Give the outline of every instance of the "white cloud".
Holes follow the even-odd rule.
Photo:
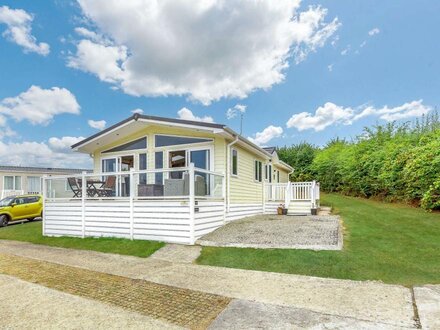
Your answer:
[[[88,40],[82,40],[78,43],[76,54],[69,56],[67,65],[72,68],[79,69],[86,72],[92,72],[98,76],[100,80],[111,83],[115,83],[123,81],[125,73],[121,67],[121,63],[127,59],[127,49],[123,46],[109,46]]]
[[[137,108],[130,111],[132,112],[130,113],[137,114],[135,113],[139,114],[143,114],[144,112],[145,111],[139,108]]]
[[[24,52],[34,52],[44,56],[48,55],[50,51],[50,48],[48,44],[43,42],[37,43],[36,38],[31,33],[32,31],[31,24],[33,20],[33,16],[22,9],[12,9],[7,6],[0,6],[0,24],[2,23],[7,25],[6,30],[2,34],[4,37],[20,46],[24,48]]]
[[[9,97],[0,101],[0,112],[15,119],[17,121],[26,120],[35,125],[38,124],[47,125],[53,118],[56,115],[65,113],[76,114],[80,114],[80,107],[76,100],[75,96],[68,90],[64,88],[54,87],[50,89],[43,89],[38,86],[31,86],[28,90],[15,97]]]
[[[69,146],[67,144],[76,139],[68,136],[62,138],[52,138],[49,140],[49,144],[42,142],[26,141],[18,143],[5,143],[0,140],[0,157],[2,161],[2,164],[9,165],[34,166],[60,167],[75,168],[73,167],[86,168],[92,168],[92,163],[91,158],[87,155],[81,154],[71,151]]]
[[[363,48],[367,43],[368,42],[364,41],[360,44],[360,48]]]
[[[54,150],[67,152],[65,151],[70,151],[72,145],[84,140],[84,137],[78,137],[64,136],[66,137],[59,138],[55,137],[51,137],[49,140],[49,146]]]
[[[333,70],[333,68],[334,64],[331,64],[327,66],[329,72],[332,72]]]
[[[336,19],[326,23],[327,9],[319,7],[309,7],[307,11],[299,12],[300,0],[227,1],[215,0],[194,2],[181,0],[152,1],[148,0],[127,1],[109,0],[78,0],[84,14],[97,28],[94,34],[84,30],[77,30],[85,39],[78,42],[76,54],[69,57],[67,65],[96,75],[101,80],[112,84],[128,94],[138,96],[165,96],[170,95],[187,96],[191,99],[207,104],[225,97],[244,98],[256,89],[266,89],[284,80],[289,60],[293,55],[296,64],[306,58],[308,54],[323,46],[340,25]],[[100,41],[98,36],[105,36],[106,42]]]
[[[423,100],[409,102],[399,106],[390,108],[387,105],[381,108],[376,108],[372,106],[369,106],[365,108],[359,113],[354,117],[354,121],[368,116],[375,115],[382,119],[386,121],[393,121],[417,117],[425,115],[431,111],[432,107],[423,104]]]
[[[294,115],[289,119],[287,123],[287,127],[290,128],[294,127],[301,131],[309,129],[313,129],[316,131],[320,131],[331,125],[336,123],[340,123],[349,124],[353,116],[354,110],[350,108],[344,108],[330,102],[328,102],[323,105],[317,109],[314,114],[306,112],[299,113]]]
[[[373,36],[380,33],[380,29],[376,27],[377,28],[374,28],[368,32],[369,36]]]
[[[110,41],[106,40],[103,36],[95,32],[83,27],[77,27],[76,26],[75,31],[78,35],[82,37],[87,38],[93,41],[103,43],[110,43]]]
[[[202,122],[213,123],[214,121],[212,117],[210,116],[199,117],[194,115],[191,110],[190,110],[185,107],[184,107],[177,112],[179,119],[194,121],[198,121]]]
[[[327,9],[317,6],[319,7],[311,7],[306,11],[299,14],[293,22],[294,39],[297,45],[294,49],[295,61],[297,64],[304,60],[311,52],[316,52],[318,48],[323,47],[326,42],[337,30],[341,24],[336,17],[331,23],[325,23],[324,19],[327,15]]]
[[[258,145],[264,145],[271,141],[273,139],[282,136],[283,132],[283,131],[282,127],[278,127],[271,125],[267,127],[262,131],[255,134],[255,137],[249,137],[248,139],[252,142]]]
[[[88,120],[88,125],[92,128],[100,130],[102,130],[104,129],[106,125],[106,121],[104,120],[94,121],[96,120]]]
[[[228,109],[226,113],[226,116],[229,120],[234,118],[240,113],[244,114],[246,112],[247,106],[245,105],[239,104],[237,104],[233,107]]]
[[[309,129],[313,129],[316,131],[320,131],[331,125],[338,124],[350,125],[355,121],[370,116],[376,116],[388,122],[398,120],[417,117],[427,114],[433,108],[423,104],[423,100],[419,100],[406,103],[400,106],[390,108],[386,106],[379,108],[372,106],[367,107],[363,106],[354,109],[350,107],[343,107],[330,102],[326,103],[317,109],[314,114],[307,112],[296,114],[291,117],[286,124],[288,128],[294,127],[301,131]]]
[[[343,56],[347,55],[351,48],[351,45],[349,45],[344,49],[342,50],[340,54]]]

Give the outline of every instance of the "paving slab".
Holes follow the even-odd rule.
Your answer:
[[[366,321],[383,323],[392,326],[410,327],[414,325],[411,293],[409,289],[398,285],[389,285],[373,281],[356,281],[321,278],[297,275],[274,273],[179,263],[174,263],[152,258],[147,259],[88,251],[48,247],[13,241],[0,241],[0,251],[22,256],[114,274],[137,279],[143,279],[157,283],[206,292],[237,299],[248,300],[277,305],[306,309],[316,312]]]
[[[184,329],[184,328],[137,313],[74,295],[65,293],[32,283],[23,281],[11,276],[0,275],[0,300],[2,304],[0,311],[0,329],[40,329],[44,330],[61,329],[174,329]]]
[[[0,273],[16,277],[29,282],[37,283],[50,288],[117,306],[158,319],[162,319],[170,323],[189,328],[206,328],[230,302],[230,298],[198,291],[165,285],[143,280],[134,280],[129,278],[46,261],[25,257],[0,253]]]
[[[414,287],[414,293],[415,299],[421,324],[423,329],[440,329],[440,285],[428,285],[420,287]]]
[[[168,261],[168,262],[181,263],[192,263],[200,256],[201,250],[201,246],[193,246],[177,244],[168,244],[163,247],[151,255],[150,258]]]
[[[371,330],[381,329],[394,330],[403,328],[377,322],[372,322],[364,321],[352,318],[342,317],[314,312],[309,310],[250,301],[242,300],[234,300],[229,305],[217,318],[209,327],[210,330],[234,329],[287,329],[291,330],[300,329],[329,329],[350,330],[354,329]]]
[[[339,217],[330,215],[322,216],[290,216],[268,215],[258,215],[231,222],[204,236],[197,240],[197,244],[205,246],[251,248],[270,249],[268,248],[291,249],[332,250],[342,250],[343,238]]]

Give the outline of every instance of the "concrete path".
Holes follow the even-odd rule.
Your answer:
[[[92,300],[69,294],[20,280],[15,277],[0,275],[0,300],[2,304],[0,311],[0,329],[43,329],[47,330],[54,329],[125,329],[182,329],[178,326],[120,308]]]
[[[329,215],[323,216],[290,216],[268,215],[258,215],[231,222],[200,238],[197,243],[203,246],[212,246],[267,249],[269,248],[292,249],[331,250],[338,250],[342,249],[343,243],[342,227],[338,216]]]
[[[163,247],[150,256],[150,258],[171,262],[178,263],[192,263],[200,256],[201,250],[201,246],[190,246],[178,244],[168,244]]]
[[[374,325],[378,328],[389,328],[396,327],[409,328],[414,327],[412,299],[410,290],[400,285],[388,285],[377,282],[365,282],[319,278],[304,276],[253,271],[170,262],[153,258],[146,259],[94,252],[49,247],[11,241],[0,241],[0,252],[11,254],[122,276],[130,278],[139,279],[186,289],[195,290],[241,300],[272,305],[282,314],[286,312],[284,307],[307,311],[311,315],[325,315],[338,320],[343,320],[349,327],[350,321]],[[230,312],[234,305],[230,305],[224,313]]]
[[[421,324],[424,329],[440,329],[440,285],[428,285],[421,287],[414,287],[414,294],[417,305],[418,312],[420,319]]]
[[[374,330],[379,329],[401,329],[403,327],[386,324],[382,324],[378,322],[364,321],[353,318],[341,317],[327,314],[319,313],[304,309],[300,309],[286,306],[281,306],[242,300],[233,300],[230,304],[217,318],[208,328],[212,330],[233,329],[297,329],[336,329],[341,330],[364,329]]]

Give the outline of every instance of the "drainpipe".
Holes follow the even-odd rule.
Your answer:
[[[294,168],[292,171],[288,173],[288,180],[290,183],[290,175],[294,173]]]
[[[226,173],[227,173],[226,178],[227,189],[226,198],[227,211],[229,214],[230,208],[230,171],[231,165],[230,163],[231,147],[238,142],[239,138],[238,134],[235,138],[236,139],[227,145],[226,166],[227,166]],[[238,162],[237,165],[238,167]]]

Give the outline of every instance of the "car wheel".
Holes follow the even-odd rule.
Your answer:
[[[9,220],[8,216],[4,215],[1,215],[0,218],[0,227],[6,227],[9,221]]]
[[[28,218],[28,221],[32,221],[36,218]]]

